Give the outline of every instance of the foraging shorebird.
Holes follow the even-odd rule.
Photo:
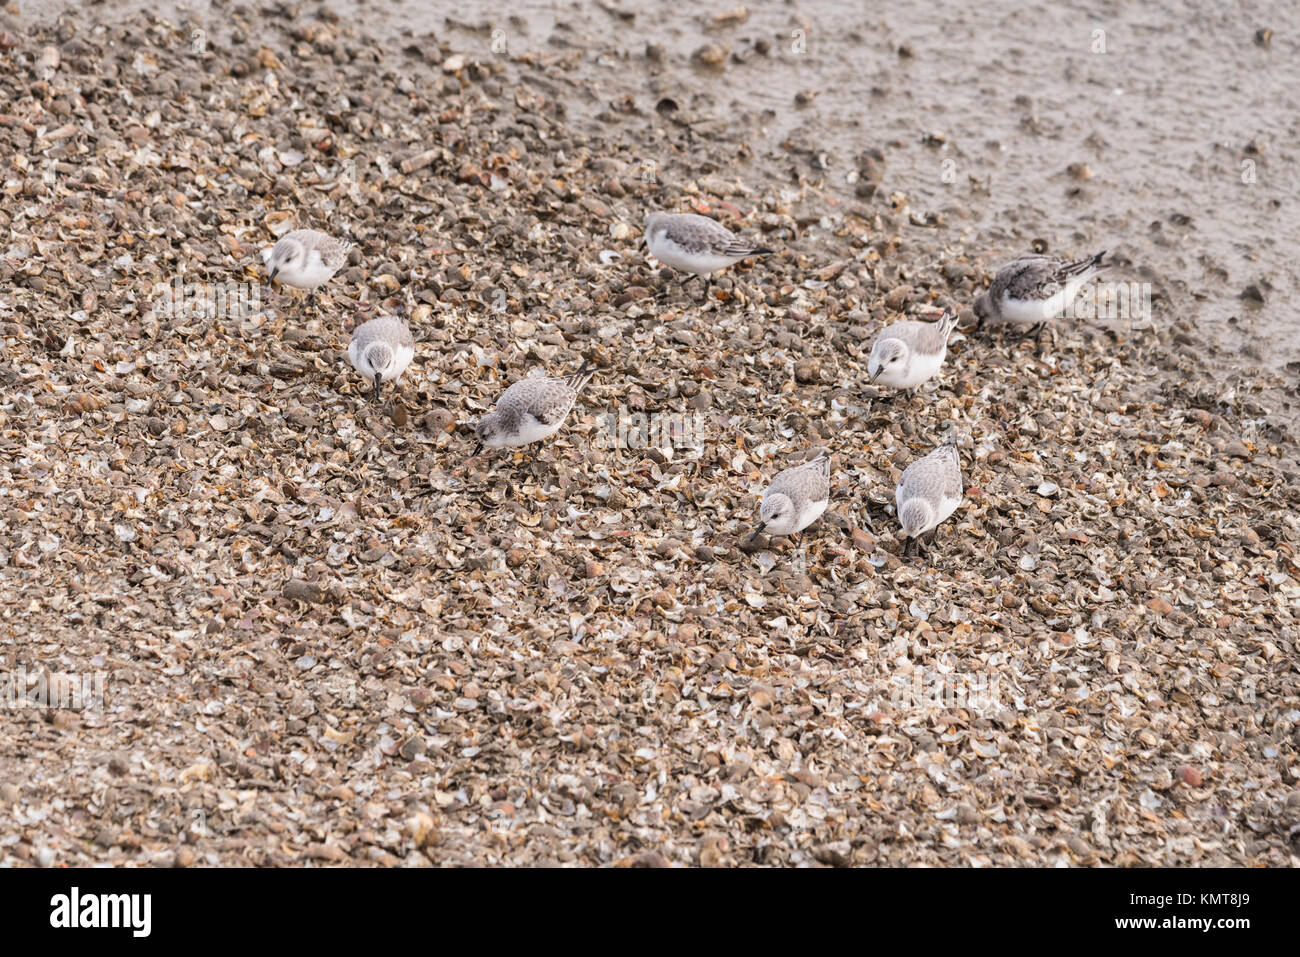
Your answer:
[[[975,301],[974,310],[978,318],[977,330],[983,327],[985,321],[1032,327],[1028,330],[1035,336],[1036,346],[1041,347],[1041,335],[1049,323],[1059,318],[1068,308],[1082,285],[1095,276],[1106,252],[1102,251],[1094,256],[1076,260],[1066,260],[1044,256],[1025,257],[1008,264],[997,273],[988,291]]]
[[[830,490],[830,453],[824,452],[806,462],[779,472],[764,492],[759,513],[760,521],[747,541],[751,541],[764,531],[773,536],[791,535],[809,526],[823,514],[828,506]]]
[[[905,320],[893,323],[880,332],[873,344],[868,365],[871,382],[913,392],[937,373],[944,362],[949,338],[957,323],[958,316],[955,310],[947,310],[937,320],[930,322]]]
[[[954,432],[944,444],[910,465],[904,470],[896,490],[897,515],[905,538],[903,555],[907,556],[912,547],[919,547],[919,538],[929,531],[931,545],[937,532],[937,527],[957,509],[963,499],[963,488],[960,459]]]
[[[751,257],[770,254],[773,250],[737,236],[717,221],[696,214],[656,212],[646,215],[644,232],[647,247],[651,255],[661,263],[674,269],[703,277],[707,291],[710,274]]]
[[[303,229],[290,232],[281,238],[264,256],[269,278],[293,287],[308,290],[308,304],[313,306],[315,291],[334,276],[346,263],[348,255],[354,244],[316,230]]]
[[[396,383],[414,357],[414,339],[405,321],[397,316],[382,316],[363,323],[354,330],[348,349],[348,358],[355,369],[373,383],[375,401],[379,401],[382,382]]]
[[[540,377],[526,378],[512,384],[498,399],[494,410],[481,418],[476,427],[477,445],[472,456],[477,455],[484,447],[495,448],[520,446],[537,442],[549,437],[559,430],[581,391],[594,374],[585,361],[577,372],[563,377]]]

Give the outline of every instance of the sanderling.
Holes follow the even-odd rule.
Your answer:
[[[644,230],[647,247],[651,255],[661,263],[675,269],[702,277],[707,285],[710,274],[750,257],[770,254],[772,250],[735,235],[724,226],[714,220],[695,214],[650,213],[646,217]]]
[[[494,411],[482,417],[476,427],[477,445],[472,455],[477,456],[484,446],[494,448],[525,445],[542,440],[556,433],[563,423],[582,389],[595,374],[585,361],[578,372],[567,376],[526,378],[512,384],[498,399]]]
[[[414,353],[414,339],[405,321],[397,316],[383,316],[364,322],[354,330],[348,349],[348,357],[352,365],[364,377],[373,381],[375,401],[379,400],[382,381],[396,382],[413,359]]]
[[[284,284],[309,291],[308,303],[313,303],[315,290],[333,277],[346,263],[349,252],[354,244],[315,230],[301,229],[289,232],[264,254],[269,277]]]
[[[917,544],[921,535],[932,530],[931,543],[937,533],[937,526],[951,515],[962,501],[963,489],[960,458],[954,433],[943,445],[911,464],[904,470],[896,490],[897,515],[907,540],[904,545],[903,554],[908,555],[910,548]]]
[[[914,391],[939,372],[945,358],[949,336],[956,325],[958,316],[956,310],[947,310],[936,320],[927,322],[910,320],[895,322],[884,329],[873,343],[868,366],[871,382]]]
[[[1041,335],[1047,323],[1060,317],[1070,304],[1081,286],[1095,275],[1106,252],[1102,251],[1094,256],[1076,260],[1066,260],[1043,256],[1032,256],[1019,259],[1002,268],[995,277],[988,291],[975,301],[974,310],[978,318],[977,331],[987,321],[1031,326],[1037,342],[1041,346]]]
[[[764,492],[759,513],[760,521],[747,541],[751,541],[764,531],[773,536],[791,535],[809,526],[824,513],[828,505],[830,490],[830,454],[823,452],[816,457],[800,465],[789,468],[778,473]]]

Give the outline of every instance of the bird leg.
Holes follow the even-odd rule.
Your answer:
[[[1036,354],[1041,356],[1042,352],[1042,337],[1044,332],[1048,333],[1049,341],[1054,342],[1054,332],[1049,328],[1047,323],[1041,323],[1035,340],[1036,344]]]
[[[709,280],[707,276],[702,276],[698,274],[691,274],[682,284],[682,289],[685,293],[691,280],[697,278],[701,280],[703,286],[704,298],[705,303],[708,301]]]

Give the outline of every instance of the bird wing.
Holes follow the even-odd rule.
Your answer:
[[[963,494],[963,486],[959,453],[955,445],[944,447],[946,453],[944,473],[944,498],[961,498]]]
[[[368,321],[355,328],[351,341],[357,342],[362,349],[375,341],[386,341],[395,347],[400,346],[413,347],[414,341],[408,326],[401,319],[391,316],[383,316]]]
[[[830,456],[824,453],[809,461],[782,471],[775,476],[767,491],[788,494],[793,493],[812,502],[820,502],[828,499],[830,490]]]
[[[994,299],[1001,299],[1004,294],[1020,300],[1047,299],[1059,291],[1060,284],[1056,277],[1059,261],[1043,256],[1023,258],[1012,263],[1000,271],[994,282],[997,291]]]
[[[577,393],[563,378],[552,378],[538,381],[537,387],[531,394],[524,410],[542,423],[549,426],[559,424],[563,420],[574,403]]]

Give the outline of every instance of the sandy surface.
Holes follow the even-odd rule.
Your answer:
[[[1228,125],[1205,134],[1171,121],[1157,142],[1114,132],[1140,115],[1130,93],[1166,75],[1126,54],[1124,80],[1085,51],[1008,58],[986,19],[889,14],[861,28],[785,8],[724,29],[588,7],[525,10],[494,51],[492,23],[423,21],[411,4],[379,18],[306,3],[296,20],[248,5],[156,21],[106,3],[63,19],[9,11],[1,21],[5,170],[0,271],[0,664],[39,688],[101,676],[104,707],[0,711],[0,859],[7,863],[222,864],[1294,864],[1300,815],[1296,622],[1299,481],[1286,378],[1253,371],[1238,348],[1218,350],[1238,282],[1292,283],[1293,259],[1267,245],[1272,202],[1292,112],[1252,119],[1221,85],[1213,102]],[[963,332],[935,386],[910,401],[864,385],[870,340],[888,320],[946,305],[966,309],[1002,260],[1037,239],[1060,253],[1110,247],[1123,274],[1158,284],[1156,327],[1066,331],[1039,358],[1030,343]],[[359,247],[315,311],[277,288],[245,315],[160,314],[159,284],[260,282],[259,249],[293,224],[348,231]],[[473,422],[509,382],[539,369],[565,373],[586,358],[599,375],[559,436],[532,455],[467,459]],[[704,211],[780,250],[717,279],[708,298],[646,264],[637,226],[649,205]],[[901,560],[891,496],[898,472],[957,425],[968,497],[926,559]],[[832,509],[800,538],[742,547],[767,479],[822,447],[835,452]],[[351,327],[408,300],[419,355],[395,397],[376,407],[343,357]],[[643,414],[696,428],[694,448],[645,449],[612,442],[605,423]],[[1290,42],[1277,26],[1270,51],[1239,22],[1214,24],[1227,65],[1281,60]],[[1252,136],[1261,158],[1256,188],[1215,206],[1206,183],[1239,169],[1236,141]],[[1117,149],[1174,157],[1199,173],[1117,170]],[[1114,45],[1175,39],[1117,10]],[[1282,296],[1270,293],[1235,325],[1258,342]],[[689,57],[711,42],[747,59],[696,70]],[[807,61],[779,51],[794,28],[808,30]],[[1017,71],[1032,100],[1019,107],[1003,71]],[[870,196],[841,171],[881,172]],[[951,156],[962,173],[954,185],[933,174]],[[1196,110],[1172,93],[1165,119]],[[1047,36],[1072,25],[1042,13]]]

